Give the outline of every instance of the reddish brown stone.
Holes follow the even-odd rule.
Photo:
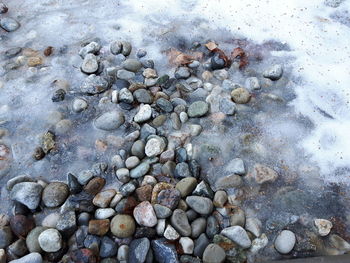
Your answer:
[[[136,194],[137,198],[140,202],[145,201],[149,201],[151,200],[152,192],[153,187],[150,185],[145,185],[136,189]]]
[[[91,234],[101,236],[105,235],[109,230],[110,224],[110,223],[109,219],[104,219],[102,220],[93,220],[89,221],[88,232]]]
[[[71,252],[70,256],[72,261],[76,263],[95,263],[99,262],[99,260],[97,256],[89,249],[85,248],[77,250]]]
[[[101,191],[104,186],[106,182],[104,178],[98,177],[94,177],[96,178],[91,179],[85,187],[84,186],[84,191],[92,195],[95,195]]]

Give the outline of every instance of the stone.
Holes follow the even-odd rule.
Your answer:
[[[190,77],[191,73],[190,74],[190,69],[186,67],[178,67],[175,72],[174,75],[176,79],[186,79]]]
[[[115,241],[110,238],[106,236],[104,236],[101,241],[100,249],[99,250],[99,254],[101,258],[105,258],[112,257],[116,255],[118,250],[118,247]]]
[[[166,224],[166,219],[158,219],[158,221],[156,227],[156,232],[158,236],[163,236],[165,230]]]
[[[251,95],[247,89],[240,87],[242,88],[237,88],[232,91],[231,94],[232,99],[235,103],[240,104],[244,104],[248,103],[251,97]]]
[[[81,185],[85,185],[86,184],[94,177],[94,173],[90,170],[84,170],[82,171],[78,174],[78,175],[77,179],[79,184]]]
[[[226,65],[226,63],[224,59],[220,56],[219,52],[216,52],[214,56],[213,55],[210,61],[211,63],[211,68],[212,70],[223,69]]]
[[[134,192],[136,188],[136,184],[135,181],[132,181],[123,185],[119,188],[119,192],[124,196],[128,196]]]
[[[178,257],[175,246],[173,244],[169,244],[169,242],[165,239],[157,239],[152,241],[151,243],[154,254],[154,258],[158,260],[159,263],[172,263],[179,262]]]
[[[17,30],[20,26],[20,23],[14,19],[10,17],[4,17],[0,19],[0,27],[4,29],[5,31],[10,32]]]
[[[149,157],[154,157],[159,155],[165,150],[166,144],[162,138],[158,136],[155,136],[148,140],[145,147],[145,154]]]
[[[258,184],[261,184],[269,182],[274,182],[278,177],[278,173],[272,169],[266,166],[260,164],[256,164],[253,169],[252,176]]]
[[[95,177],[89,181],[84,187],[84,191],[92,195],[95,195],[102,190],[102,189],[105,185],[106,181],[104,178],[100,177]]]
[[[119,261],[120,262],[127,262],[128,259],[129,247],[128,245],[121,245],[118,249],[117,258]]]
[[[148,238],[142,238],[138,239],[134,239],[130,244],[129,249],[129,254],[128,256],[129,262],[138,263],[142,263],[146,262],[147,255],[150,249],[150,242]]]
[[[1,249],[5,248],[11,244],[13,237],[13,235],[10,227],[8,226],[4,226],[0,228],[0,249]]]
[[[157,203],[161,205],[165,206],[171,209],[171,210],[175,209],[178,205],[181,198],[181,194],[180,193],[177,189],[171,188],[169,189],[164,189],[159,192],[157,196]],[[155,190],[154,188],[153,191]]]
[[[158,76],[157,71],[155,69],[151,68],[146,68],[143,72],[143,76],[146,78],[157,78]]]
[[[6,263],[7,261],[6,253],[4,249],[0,249],[0,263]],[[1,12],[1,2],[0,4],[0,14]]]
[[[79,51],[79,55],[83,58],[88,54],[96,54],[100,51],[101,47],[102,46],[98,43],[93,41],[94,42],[91,42],[85,46]]]
[[[12,232],[18,237],[21,238],[25,238],[30,231],[35,227],[35,223],[33,219],[34,218],[27,217],[24,215],[18,214],[10,218],[10,224]]]
[[[236,111],[236,107],[235,103],[230,100],[231,99],[225,98],[221,98],[219,102],[219,108],[220,112],[221,112],[227,115],[234,115],[235,111]]]
[[[128,169],[126,168],[121,168],[117,170],[116,171],[116,175],[119,181],[123,183],[126,183],[130,181],[130,176],[129,172],[130,173]]]
[[[157,218],[164,219],[165,219],[171,216],[172,212],[173,211],[169,208],[165,206],[157,204],[154,204],[154,208]]]
[[[211,198],[211,200],[214,196],[214,193],[211,188],[205,181],[201,181],[197,186],[193,192],[191,193],[194,195],[196,195]]]
[[[65,99],[66,91],[63,89],[58,89],[57,91],[56,89],[51,99],[54,102],[59,102],[64,100]]]
[[[205,215],[207,215],[211,213],[213,209],[213,205],[212,201],[208,198],[207,197],[195,196],[188,196],[186,199],[186,203],[195,211],[200,214]]]
[[[117,71],[117,77],[118,79],[127,80],[133,79],[135,77],[135,73],[133,72],[122,69],[121,69]]]
[[[194,249],[194,243],[192,239],[188,237],[181,237],[179,240],[179,244],[181,245],[183,253],[186,254],[192,254]]]
[[[233,174],[234,175],[225,176],[218,179],[215,183],[215,188],[218,190],[225,190],[231,188],[236,188],[242,185],[242,179],[239,175]]]
[[[181,180],[176,184],[176,188],[180,193],[182,198],[187,196],[196,188],[197,184],[197,180],[193,177],[186,177]]]
[[[118,111],[109,111],[111,112],[107,112],[101,115],[94,121],[95,127],[102,130],[109,131],[114,130],[118,128],[124,123],[125,119],[124,115],[122,112]]]
[[[175,168],[175,177],[180,178],[189,177],[191,176],[191,172],[190,172],[188,164],[185,162],[180,162],[182,163],[178,163]]]
[[[147,121],[151,119],[152,115],[152,109],[150,105],[148,104],[141,104],[139,109],[135,116],[134,117],[134,121],[138,123],[146,122]]]
[[[137,223],[142,226],[150,227],[154,227],[157,223],[157,218],[153,208],[149,201],[144,201],[142,202],[136,206],[133,212],[134,217]]]
[[[55,133],[59,135],[64,135],[72,128],[72,124],[71,120],[66,119],[62,119],[64,120],[61,120],[55,124]]]
[[[218,234],[216,234],[213,238],[213,243],[217,244],[218,245],[223,248],[226,252],[231,250],[237,248],[237,246],[233,241],[226,237],[222,235]]]
[[[47,230],[47,227],[37,226],[39,227],[36,227],[30,231],[26,238],[26,245],[30,253],[35,252],[36,252],[40,253],[42,250],[39,243],[38,238],[41,233],[46,230]]]
[[[194,241],[195,247],[194,245],[194,250],[193,254],[198,257],[202,258],[203,254],[204,251],[209,244],[210,243],[208,238],[207,237],[205,233],[203,233]]]
[[[187,112],[188,116],[192,118],[205,116],[208,112],[209,111],[209,107],[208,103],[207,103],[203,101],[195,101],[197,102],[193,102],[189,107]]]
[[[116,212],[115,211],[113,208],[98,208],[97,210],[96,208],[95,214],[95,218],[98,219],[107,219],[115,215]]]
[[[209,216],[207,219],[206,232],[206,236],[207,234],[208,238],[212,238],[217,234],[219,233],[220,229],[219,223],[215,217],[216,216]]]
[[[213,201],[213,205],[216,207],[218,207],[222,208],[224,206],[228,199],[227,193],[225,191],[221,190],[220,190],[215,193]]]
[[[50,229],[45,230],[39,235],[38,240],[40,246],[43,251],[48,252],[56,252],[62,248],[62,237],[58,230],[50,228]]]
[[[14,200],[24,205],[30,209],[35,209],[37,208],[39,204],[41,199],[41,195],[43,188],[40,184],[32,182],[24,182],[14,185],[14,186],[11,191],[10,196],[11,200]]]
[[[152,192],[153,188],[151,185],[147,184],[136,189],[136,195],[137,199],[141,202],[146,201],[151,201]]]
[[[244,175],[246,173],[245,164],[244,166],[244,161],[240,158],[235,158],[228,163],[225,168],[225,171],[239,175]]]
[[[151,104],[153,100],[153,99],[150,92],[147,90],[143,88],[141,88],[134,91],[133,96],[137,102],[138,101],[140,103]]]
[[[156,105],[163,111],[169,113],[173,111],[173,106],[171,102],[170,101],[163,98],[159,98],[158,100],[157,98]]]
[[[240,246],[241,247],[245,249],[250,247],[251,245],[251,241],[245,229],[240,226],[232,226],[227,228],[226,228],[221,231],[221,234],[230,239]]]
[[[142,140],[138,140],[134,142],[131,148],[131,154],[138,157],[140,159],[142,159],[145,155],[144,151],[145,145],[145,144]]]
[[[110,228],[113,235],[119,238],[125,238],[130,237],[134,234],[136,227],[135,223],[134,218],[128,215],[125,215],[119,214],[115,216],[114,216],[111,222]]]
[[[27,255],[18,259],[9,261],[9,263],[42,263],[43,261],[42,257],[39,253],[35,252]]]
[[[246,79],[245,83],[245,87],[250,91],[258,90],[261,89],[261,88],[258,78],[254,77],[250,77]]]
[[[106,234],[109,231],[110,227],[110,223],[109,219],[103,219],[99,220],[90,220],[89,223],[88,228],[88,232],[93,235],[102,236]],[[111,222],[111,226],[112,228],[112,224]],[[112,229],[111,230],[112,232]]]
[[[74,262],[84,262],[91,263],[98,262],[98,257],[97,259],[96,251],[94,251],[91,249],[86,248],[82,248],[80,249],[79,249],[71,251],[69,255],[70,255],[69,260],[73,261]]]
[[[121,41],[113,41],[112,43],[111,41],[110,47],[110,51],[113,55],[117,55],[122,52],[123,46]]]
[[[280,79],[283,73],[283,69],[281,65],[277,64],[272,66],[263,72],[263,76],[266,78],[268,78],[275,81],[276,80]]]
[[[68,237],[72,235],[76,230],[77,229],[76,220],[76,215],[74,210],[70,210],[63,212],[58,219],[56,226],[56,229],[60,231],[64,237]]]
[[[233,208],[233,213],[234,214],[230,215],[230,222],[231,226],[233,226],[237,225],[243,227],[245,226],[245,215],[244,211],[240,208],[235,208],[234,210]]]
[[[322,219],[316,219],[315,218],[314,223],[317,228],[318,234],[321,236],[327,236],[330,232],[333,226],[332,222],[328,221],[330,220]]]
[[[196,219],[191,223],[192,234],[191,232],[191,237],[194,238],[198,238],[201,234],[205,232],[207,224],[206,219],[202,217],[200,217]]]
[[[246,220],[245,225],[245,229],[251,233],[256,237],[259,237],[261,234],[262,223],[261,222],[259,219],[251,217],[248,217]]]
[[[138,178],[143,176],[146,175],[150,168],[150,166],[148,162],[141,162],[137,167],[133,168],[130,172],[130,177],[133,178]]]
[[[164,234],[164,236],[167,240],[171,240],[173,241],[179,239],[180,237],[179,233],[170,225],[168,225],[165,230],[163,236]]]
[[[191,235],[191,227],[190,225],[186,214],[185,211],[184,211],[180,209],[175,209],[173,212],[173,213],[170,220],[171,224],[177,231],[181,236],[183,236],[187,237]]]
[[[98,76],[94,74],[91,74],[86,78],[80,87],[80,91],[86,94],[90,94],[93,95],[101,93],[107,90],[110,86],[109,80],[102,76]]]
[[[126,70],[133,72],[136,72],[141,69],[142,65],[141,62],[135,59],[126,59],[126,60],[122,62],[121,66]]]
[[[108,207],[110,203],[114,196],[115,196],[116,192],[114,189],[107,189],[109,190],[105,190],[97,194],[93,199],[93,204],[98,207],[103,208],[104,208]]]
[[[36,181],[32,178],[26,175],[20,175],[18,176],[17,176],[7,181],[7,182],[6,186],[7,190],[11,191],[15,184],[16,185],[17,183],[26,182],[34,182]]]
[[[57,207],[63,204],[69,194],[69,188],[67,184],[60,182],[52,182],[47,185],[44,189],[42,193],[42,200],[46,207],[52,208]]]
[[[81,71],[84,73],[88,74],[92,74],[97,72],[99,66],[98,63],[96,56],[90,53],[88,53],[84,58],[84,59],[81,66]]]
[[[226,255],[224,249],[219,246],[216,244],[209,244],[204,251],[203,256],[203,263],[222,263],[225,261]]]
[[[294,247],[296,242],[296,238],[294,233],[292,231],[288,230],[284,230],[280,232],[276,238],[274,244],[275,248],[279,253],[283,254],[287,254],[291,252]]]

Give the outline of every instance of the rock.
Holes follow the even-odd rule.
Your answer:
[[[227,193],[225,191],[221,190],[220,190],[216,192],[214,196],[213,205],[216,207],[223,207],[227,201],[228,199]]]
[[[254,167],[252,174],[252,176],[258,184],[262,184],[268,182],[274,182],[278,177],[278,176],[277,172],[270,168],[266,166],[260,164],[256,164]]]
[[[145,148],[145,154],[149,157],[154,157],[159,155],[165,150],[166,144],[162,138],[158,136],[155,136],[153,137],[147,141]]]
[[[134,91],[133,96],[137,102],[138,101],[140,103],[151,104],[153,100],[153,99],[149,91],[143,88],[141,88]]]
[[[121,66],[126,70],[133,72],[136,72],[141,69],[142,65],[138,60],[134,59],[126,59],[126,60],[122,62]]]
[[[133,72],[122,69],[121,69],[117,71],[117,77],[118,79],[127,80],[133,79],[135,77],[135,73]]]
[[[119,100],[122,102],[129,104],[133,103],[134,99],[132,93],[126,88],[124,88],[120,90],[119,95]]]
[[[197,184],[197,180],[193,177],[186,177],[181,180],[176,184],[176,188],[180,193],[182,198],[187,196],[196,188]]]
[[[17,30],[20,26],[20,23],[14,19],[10,17],[4,17],[0,19],[0,27],[4,29],[5,31],[10,32]]]
[[[132,216],[119,214],[115,216],[114,217],[111,222],[111,230],[112,234],[119,238],[125,238],[130,237],[134,234],[136,227],[134,220]]]
[[[109,190],[105,190],[97,194],[93,199],[93,204],[98,207],[105,208],[109,205],[113,197],[115,196],[116,192],[114,189],[107,189]]]
[[[151,185],[147,184],[136,189],[136,195],[137,199],[141,202],[146,201],[151,201],[152,191],[153,187]]]
[[[38,206],[40,202],[41,198],[41,194],[43,189],[41,185],[37,183],[31,182],[23,182],[15,185],[11,191],[10,196],[11,200],[14,200],[26,206],[30,209],[36,209]]]
[[[45,230],[39,235],[38,240],[40,246],[43,251],[48,252],[56,252],[62,248],[62,237],[60,233],[55,229],[49,229]]]
[[[216,234],[213,238],[213,243],[217,244],[218,245],[223,248],[226,252],[226,253],[232,249],[238,248],[237,247],[237,246],[233,241],[226,237],[222,235],[218,234]]]
[[[244,104],[248,103],[251,97],[251,95],[247,89],[243,88],[235,88],[231,93],[232,100],[236,103],[240,104]]]
[[[109,82],[105,77],[101,76],[96,76],[95,74],[91,74],[86,78],[80,87],[80,91],[84,93],[93,95],[101,93],[105,91],[110,87],[110,83]]]
[[[38,238],[41,233],[46,230],[47,230],[47,227],[37,226],[39,227],[36,227],[30,231],[26,238],[26,245],[30,253],[31,252],[36,252],[40,253],[42,250],[39,243]]]
[[[10,224],[12,231],[17,237],[21,238],[25,238],[30,231],[35,227],[35,223],[33,219],[33,218],[28,217],[19,214],[14,216],[10,219]]]
[[[123,185],[119,188],[119,192],[124,196],[128,196],[134,192],[136,188],[136,185],[134,181],[132,181]]]
[[[131,154],[138,157],[140,159],[141,159],[145,156],[144,152],[145,144],[142,140],[138,140],[134,142],[131,148]]]
[[[199,196],[188,196],[186,199],[186,203],[195,211],[200,214],[205,215],[207,215],[211,213],[213,209],[213,205],[212,201],[208,198]]]
[[[211,62],[211,68],[212,70],[223,69],[226,65],[226,64],[225,60],[221,58],[219,53],[217,51],[213,57],[212,55]]]
[[[214,197],[214,193],[210,187],[205,181],[201,181],[197,186],[195,189],[192,193],[194,195],[202,196],[207,197],[212,199]]]
[[[346,253],[348,253],[350,250],[350,244],[342,238],[339,236],[335,234],[331,234],[329,237],[329,241],[331,246],[337,249],[341,254]]]
[[[126,168],[121,168],[116,171],[116,175],[119,181],[123,183],[126,183],[130,181],[130,177],[129,170]]]
[[[72,123],[71,121],[67,119],[63,119],[56,123],[55,128],[55,133],[59,135],[65,135],[72,127]]]
[[[270,67],[270,68],[263,72],[263,76],[272,80],[276,80],[280,79],[283,73],[283,69],[281,65],[277,64]]]
[[[135,207],[135,208],[133,212],[134,217],[137,223],[142,226],[150,227],[154,227],[157,223],[157,218],[153,208],[149,201],[144,201]]]
[[[134,121],[138,123],[139,123],[145,122],[151,119],[152,115],[152,109],[150,105],[148,104],[141,104],[139,110],[135,116],[134,117]]]
[[[189,117],[193,118],[197,117],[201,117],[205,115],[206,115],[209,110],[209,104],[203,101],[195,101],[197,102],[193,102],[189,107],[187,113]]]
[[[4,14],[8,12],[8,8],[4,3],[0,2],[0,14]]]
[[[51,99],[54,102],[59,102],[64,100],[65,99],[66,91],[63,89],[59,89],[55,91]]]
[[[111,43],[110,46],[110,51],[113,55],[117,55],[122,52],[123,47],[122,42],[118,41],[115,41]]]
[[[6,253],[4,249],[0,249],[0,263],[5,263],[7,262]],[[0,14],[1,12],[1,2],[0,4]]]
[[[237,225],[243,227],[245,226],[245,214],[243,210],[239,208],[235,208],[233,211],[233,213],[230,217],[230,222],[231,226],[233,226]]]
[[[233,226],[226,228],[221,231],[221,234],[225,236],[230,239],[243,248],[249,248],[251,245],[251,241],[246,231],[240,226]]]
[[[67,184],[60,182],[52,182],[47,185],[44,189],[42,195],[42,200],[46,207],[52,208],[57,207],[63,204],[69,194],[69,189],[67,185]]]
[[[164,234],[164,236],[167,240],[171,240],[173,241],[179,239],[180,237],[179,233],[170,225],[168,225],[165,230],[163,236]]]
[[[207,218],[206,233],[208,237],[208,238],[212,238],[217,234],[219,233],[220,229],[220,228],[219,224],[217,220],[214,216],[210,216]]]
[[[156,105],[163,111],[169,113],[173,111],[173,106],[171,102],[170,101],[163,98],[159,98],[158,100],[157,98]]]
[[[176,165],[175,172],[175,177],[179,178],[190,177],[191,175],[188,164],[185,162],[181,162],[183,163],[179,163]]]
[[[250,91],[257,90],[261,89],[261,88],[258,78],[254,77],[250,77],[246,79],[245,84],[246,88]]]
[[[118,249],[117,258],[119,261],[120,262],[127,262],[128,259],[129,247],[128,245],[121,245]]]
[[[177,231],[181,236],[183,236],[187,237],[191,235],[191,227],[188,221],[187,215],[186,215],[185,211],[184,211],[180,209],[175,209],[171,217],[171,221],[170,219],[172,225]]]
[[[102,46],[98,43],[93,41],[94,42],[91,42],[85,46],[79,51],[79,55],[83,58],[88,54],[96,54],[100,51],[101,47]]]
[[[240,158],[235,158],[228,163],[225,168],[225,171],[236,174],[240,175],[244,175],[246,172],[244,163],[242,159]]]
[[[181,194],[180,193],[177,189],[172,188],[170,189],[165,189],[160,191],[157,196],[157,203],[161,205],[165,206],[171,209],[171,210],[175,209],[178,205],[181,198]]]
[[[240,176],[235,174],[231,175],[222,177],[215,182],[215,187],[218,191],[219,189],[223,190],[231,188],[236,188],[242,185],[242,180]]]
[[[203,263],[223,263],[225,260],[226,256],[225,252],[221,247],[216,244],[209,244],[206,248],[203,254]]]
[[[11,244],[13,237],[12,233],[11,228],[7,226],[4,226],[0,228],[0,249],[1,249],[5,248]]]
[[[252,245],[250,249],[248,250],[252,253],[255,254],[260,250],[265,247],[268,243],[268,239],[266,235],[264,234],[262,234],[259,238],[255,238],[252,242]]]
[[[58,230],[62,233],[64,237],[68,237],[72,235],[76,230],[77,229],[76,220],[76,216],[75,211],[71,210],[69,210],[62,213],[61,214],[58,220],[56,225],[56,229]]]
[[[193,252],[194,247],[194,243],[193,240],[188,237],[181,237],[179,241],[179,243],[181,246],[184,253],[185,254],[192,254]]]
[[[172,215],[172,210],[169,208],[168,207],[157,204],[156,205],[155,203],[154,208],[157,218],[163,219],[167,218]]]
[[[81,185],[85,185],[86,184],[94,177],[94,173],[90,170],[84,170],[82,171],[78,174],[78,175],[77,179],[79,184]]]
[[[92,179],[84,186],[84,191],[92,195],[96,195],[97,193],[101,191],[104,186],[106,182],[106,180],[104,178],[100,177],[96,177]]]
[[[16,183],[27,182],[34,182],[36,181],[32,178],[26,175],[20,175],[18,176],[17,176],[9,180],[8,181],[6,185],[7,190],[11,191],[14,185],[18,184]]]
[[[88,74],[92,74],[97,72],[99,66],[98,63],[96,56],[90,53],[86,55],[82,63],[81,67],[81,71],[84,73]]]
[[[278,235],[275,240],[274,245],[277,251],[282,254],[287,254],[291,252],[294,247],[296,240],[295,234],[291,231],[287,230],[282,230]]]
[[[100,257],[105,258],[112,257],[116,255],[118,250],[118,247],[115,241],[110,238],[106,236],[104,236],[101,241],[100,250]]]
[[[192,234],[191,232],[191,237],[194,238],[198,238],[201,234],[205,232],[207,223],[205,218],[201,217],[200,217],[196,219],[191,223]]]
[[[146,78],[157,78],[158,76],[158,75],[155,69],[151,68],[146,68],[143,72],[143,76]]]
[[[27,255],[18,259],[9,261],[9,263],[41,263],[43,262],[42,257],[39,253],[35,252]]]
[[[262,224],[260,220],[256,218],[249,217],[246,219],[245,228],[245,229],[251,233],[256,237],[258,237],[262,234],[261,233]]]
[[[122,48],[121,52],[124,56],[128,56],[131,52],[132,48],[131,43],[130,43],[126,41],[121,41]]]
[[[74,262],[76,262],[93,263],[98,262],[97,256],[94,254],[97,252],[95,252],[90,249],[86,248],[81,248],[83,249],[74,250],[70,252],[70,257],[68,258]]]
[[[210,243],[208,238],[206,237],[205,233],[204,233],[200,235],[199,238],[196,239],[194,243],[195,243],[194,251],[193,254],[198,257],[202,258],[204,251],[209,244]]]
[[[98,117],[94,122],[96,128],[103,130],[108,131],[114,130],[118,128],[123,124],[125,120],[124,115],[122,112],[118,111],[109,111],[111,112],[107,112]]]
[[[174,75],[176,79],[186,79],[190,77],[191,73],[190,74],[190,69],[186,67],[178,67],[176,70]]]
[[[158,240],[153,240],[151,243],[154,254],[154,258],[156,258],[157,259],[159,263],[172,263],[179,262],[177,253],[174,245],[169,243],[166,239],[156,239]]]
[[[142,263],[146,262],[147,255],[149,251],[150,247],[150,241],[146,238],[141,238],[139,239],[135,239],[130,243],[128,259],[129,259],[129,262]]]
[[[95,214],[95,218],[98,219],[107,219],[115,215],[115,210],[112,208],[98,208],[100,209],[96,209]]]
[[[315,226],[317,227],[318,233],[321,236],[327,236],[330,232],[333,226],[332,222],[328,221],[330,220],[322,219],[315,219],[314,222]]]
[[[141,162],[137,167],[133,168],[130,172],[130,177],[133,178],[138,178],[143,176],[146,175],[150,168],[150,166],[148,162]]]
[[[88,232],[93,235],[103,236],[104,235],[108,232],[110,227],[110,223],[109,219],[103,219],[99,220],[90,220],[89,223],[88,228]],[[112,232],[112,229],[111,230]]]
[[[235,111],[236,111],[236,107],[235,103],[230,100],[231,99],[225,98],[221,98],[219,104],[219,108],[220,112],[221,112],[227,115],[234,115]]]

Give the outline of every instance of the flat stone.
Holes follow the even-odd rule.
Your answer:
[[[124,123],[125,119],[124,115],[122,112],[118,111],[109,111],[111,112],[107,112],[98,117],[94,122],[96,128],[103,130],[108,131],[114,130],[118,128]]]
[[[187,113],[189,117],[193,118],[197,117],[201,117],[205,115],[206,115],[209,110],[209,104],[203,101],[195,101],[197,102],[193,102],[189,107]]]
[[[138,90],[134,91],[133,95],[137,102],[138,101],[140,103],[151,104],[153,100],[153,99],[150,92],[147,90],[142,88],[140,89],[136,89]]]
[[[118,79],[127,80],[133,79],[135,77],[135,73],[124,69],[121,69],[117,71],[117,77]]]
[[[225,236],[230,239],[243,248],[249,248],[251,245],[251,241],[245,229],[240,226],[233,226],[226,228],[221,231],[221,234]]]
[[[157,223],[157,218],[153,208],[149,201],[144,201],[135,207],[135,208],[133,212],[134,217],[137,223],[142,226],[150,227],[154,227]]]
[[[165,219],[171,216],[172,212],[173,211],[169,208],[165,206],[157,204],[156,205],[155,203],[154,208],[157,218],[164,219]]]
[[[180,209],[175,209],[171,217],[171,221],[170,219],[172,225],[177,231],[181,236],[183,236],[187,237],[191,235],[191,227],[190,225],[186,214],[185,211],[184,211]]]
[[[213,209],[213,205],[212,201],[208,198],[199,196],[188,196],[186,199],[186,203],[195,211],[200,214],[205,215],[207,215],[211,213]]]
[[[43,188],[40,184],[32,182],[23,182],[15,185],[11,191],[10,196],[11,200],[14,200],[26,206],[30,209],[35,209],[37,208],[39,204],[41,199],[41,195]]]
[[[173,106],[171,102],[170,101],[163,98],[159,98],[156,102],[156,105],[163,111],[169,113],[173,111]]]
[[[111,229],[112,234],[119,238],[125,238],[130,237],[134,234],[136,227],[135,223],[134,218],[128,215],[124,215],[118,214],[112,219],[110,227]]]
[[[223,263],[225,260],[226,256],[225,252],[221,247],[216,244],[209,244],[206,248],[203,254],[203,263]]]
[[[296,238],[294,233],[292,231],[286,230],[284,230],[280,232],[276,238],[274,244],[277,251],[282,254],[287,254],[291,252],[294,247],[296,242]]]
[[[49,208],[57,207],[63,204],[69,194],[69,188],[67,184],[60,182],[52,182],[47,185],[44,189],[42,195],[42,200],[46,207],[51,207]]]
[[[268,182],[274,182],[278,177],[278,173],[272,169],[266,166],[260,164],[256,164],[253,169],[252,176],[258,184],[262,184]]]

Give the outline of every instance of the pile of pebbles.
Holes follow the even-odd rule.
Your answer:
[[[85,96],[93,96],[101,103],[113,103],[113,109],[102,113],[93,120],[93,125],[99,130],[110,133],[127,126],[135,129],[124,137],[131,146],[113,157],[110,163],[100,162],[77,174],[69,173],[66,182],[48,182],[25,175],[20,175],[8,181],[7,188],[13,207],[11,216],[2,214],[0,218],[0,262],[32,263],[49,262],[101,262],[105,263],[124,262],[138,263],[145,262],[219,263],[224,262],[246,262],[248,256],[256,254],[267,245],[269,239],[275,238],[274,247],[281,254],[291,254],[297,241],[296,235],[290,230],[283,230],[274,238],[262,233],[263,224],[257,217],[248,217],[238,204],[235,196],[229,195],[227,189],[242,186],[242,177],[247,177],[259,184],[273,183],[278,177],[278,172],[259,163],[253,167],[252,173],[248,174],[245,162],[239,158],[233,159],[229,165],[231,175],[223,177],[214,185],[210,184],[197,161],[193,157],[191,138],[198,136],[204,128],[197,121],[216,112],[215,118],[234,115],[239,105],[250,103],[252,92],[261,88],[257,77],[248,77],[245,86],[230,82],[224,59],[203,50],[208,59],[203,62],[193,60],[190,64],[180,65],[175,69],[173,77],[166,74],[159,76],[152,60],[146,58],[147,52],[141,49],[136,52],[136,57],[131,59],[132,45],[126,41],[110,42],[109,51],[120,63],[116,66],[107,65],[100,54],[102,46],[99,42],[89,41],[78,51],[81,58],[81,73],[88,75],[75,94],[83,94],[73,98],[71,107],[75,114],[80,114],[90,106]],[[46,132],[34,154],[36,161],[45,158],[57,145],[56,134],[64,134],[71,125],[68,119],[59,121],[52,130]],[[284,69],[281,65],[273,65],[261,75],[272,82],[281,78]],[[333,224],[326,219],[316,219],[315,224],[321,236],[329,235]],[[69,91],[61,87],[55,91],[51,99],[55,103],[64,102]],[[108,184],[107,176],[111,172],[119,186]],[[224,82],[224,90],[214,84]],[[188,133],[171,132],[186,129]],[[169,130],[163,129],[167,121]]]

